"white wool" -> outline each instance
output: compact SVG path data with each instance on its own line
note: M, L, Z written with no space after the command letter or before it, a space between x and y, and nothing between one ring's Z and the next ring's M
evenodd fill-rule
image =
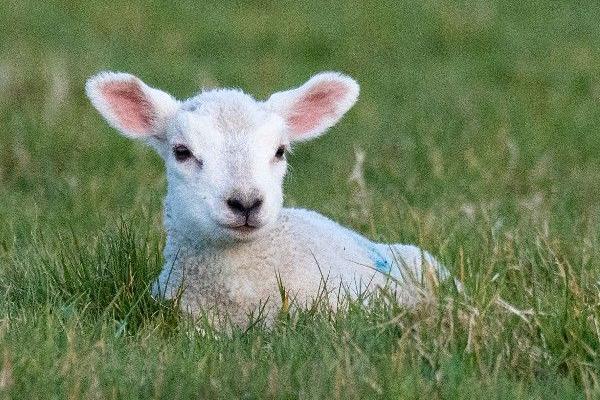
M128 74L103 72L89 79L86 89L93 104L111 125L127 136L144 140L155 148L165 161L168 180L164 219L167 233L164 268L152 288L155 297L180 298L182 308L196 315L202 310L231 318L235 323L245 324L249 312L266 303L265 311L270 318L281 304L278 278L295 304L306 305L321 292L325 283L330 291L328 297L331 305L336 307L340 288L352 296L391 284L401 302L412 305L420 300L420 286L427 268L444 279L449 274L430 254L412 245L375 243L313 211L283 207L282 185L287 166L286 158L277 156L282 147L321 135L350 109L357 99L359 86L352 78L338 73L320 73L298 88L273 94L267 101L258 101L239 90L223 89L208 91L182 102ZM177 150L184 148L187 155L177 157Z

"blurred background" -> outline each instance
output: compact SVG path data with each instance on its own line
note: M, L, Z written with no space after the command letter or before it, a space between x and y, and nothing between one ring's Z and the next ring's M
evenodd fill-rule
M320 1L64 1L4 0L0 2L0 395L38 399L54 392L57 398L376 398L598 398L600 306L600 1L419 0L342 2ZM465 291L459 294L450 282L434 288L438 300L410 310L376 302L374 307L349 306L348 313L285 316L274 331L254 329L226 338L188 324L173 307L152 300L147 289L162 265L162 200L166 189L162 162L150 149L122 137L102 120L84 95L85 79L103 69L129 72L183 100L207 86L238 87L262 100L277 91L300 85L317 72L331 69L352 75L361 85L361 96L353 109L323 137L295 147L286 184L286 204L314 209L377 240L416 243L436 255L463 283Z
M6 0L0 4L0 215L3 222L0 235L5 251L33 229L93 235L122 218L150 222L149 229L161 235L161 201L166 188L161 161L149 149L123 138L105 124L83 95L85 79L101 69L127 71L181 99L192 96L203 87L239 87L263 100L274 91L299 85L320 70L337 70L351 75L362 85L360 100L347 116L322 139L296 146L286 187L288 205L314 208L373 237L424 243L433 248L443 248L468 220L481 216L491 226L530 226L568 237L598 229L600 90L600 48L599 3L563 1L367 1L352 6L344 2L314 1L252 2L142 1L87 2ZM459 248L451 245L450 255Z

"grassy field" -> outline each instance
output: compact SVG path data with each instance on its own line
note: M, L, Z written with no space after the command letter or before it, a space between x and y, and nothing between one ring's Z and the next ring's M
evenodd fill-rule
M92 2L8 1L0 4L0 398L44 398L242 398L549 399L600 398L600 3L593 1L369 1L347 7L345 2L202 2L138 1ZM146 289L161 267L162 248L161 203L166 187L161 162L150 150L121 137L101 120L82 93L86 77L101 69L125 70L184 99L203 86L238 86L262 99L273 91L297 85L320 70L343 70L362 84L361 99L344 120L321 139L295 148L286 185L286 203L319 211L378 240L418 243L436 255L464 282L465 292L459 295L449 284L436 288L437 302L414 309L404 309L382 297L366 308L353 303L336 314L327 309L284 316L272 330L259 326L222 336L201 320L198 329L169 305L153 302ZM357 151L364 151L363 181L349 181Z

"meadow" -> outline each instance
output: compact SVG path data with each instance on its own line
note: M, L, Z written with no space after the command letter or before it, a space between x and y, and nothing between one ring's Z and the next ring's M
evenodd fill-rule
M593 1L422 0L345 2L316 1L170 2L165 0L97 2L11 0L0 2L0 398L146 398L459 399L600 399L600 3ZM435 301L415 308L400 307L383 294L367 306L351 302L337 313L324 307L283 313L271 329L259 324L225 334L216 331L204 320L193 322L169 303L156 303L147 289L161 268L163 237L161 208L166 184L160 159L148 148L125 139L105 124L83 95L85 78L102 69L128 71L182 99L207 86L240 87L259 98L301 83L320 70L340 70L352 76L362 85L359 103L324 138L295 147L285 188L287 205L314 209L379 241L417 243L440 258L465 286L462 294L447 282L433 288Z

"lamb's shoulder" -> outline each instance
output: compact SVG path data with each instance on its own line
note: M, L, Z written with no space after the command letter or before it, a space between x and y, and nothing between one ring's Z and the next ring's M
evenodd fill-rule
M420 282L423 278L423 272L430 267L433 273L444 279L449 275L445 267L428 252L415 245L396 243L376 243L312 210L296 209L289 208L284 210L283 214L287 216L288 221L294 228L290 230L295 235L303 239L302 241L309 244L317 258L326 261L331 260L334 269L354 273L364 270L363 266L367 266L381 273L392 276L401 282L414 281Z
M347 282L352 280L364 278L369 280L376 272L371 250L375 244L363 236L312 210L285 208L281 214L281 221L285 229L285 235L282 236L286 242L296 243L290 259L301 260L296 269L299 273L303 273L305 268L317 268L322 274L327 275L334 280L341 279Z
M351 230L312 210L286 208L281 211L280 224L284 232L278 236L284 241L295 244L294 251L302 253L296 255L302 258L309 257L313 261L331 268L341 264L345 266L368 261L368 248L371 242L366 238Z

